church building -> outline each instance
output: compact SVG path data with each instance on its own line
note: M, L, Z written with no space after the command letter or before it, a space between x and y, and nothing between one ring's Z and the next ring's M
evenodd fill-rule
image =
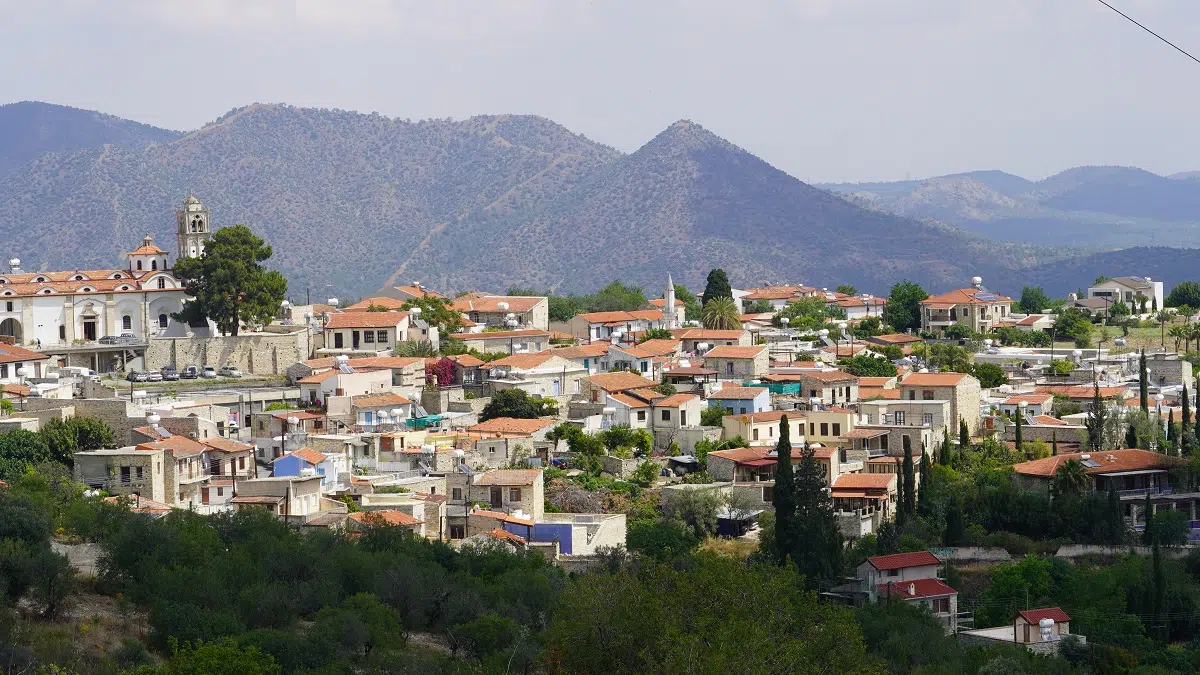
M9 260L9 273L0 273L0 340L19 345L31 345L51 352L54 346L84 345L115 338L128 342L145 342L155 335L184 335L187 326L176 326L172 314L180 311L187 297L181 283L171 271L168 251L161 250L148 236L128 254L128 266L122 269L80 270L48 272L23 272L18 259ZM199 257L211 233L209 212L197 198L189 196L177 213L178 257Z

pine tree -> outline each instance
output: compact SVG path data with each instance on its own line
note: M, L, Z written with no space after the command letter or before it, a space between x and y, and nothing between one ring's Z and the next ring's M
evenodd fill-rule
M1140 353L1139 358L1139 401L1140 407L1143 413L1148 413L1149 400L1148 397L1148 379L1145 349L1143 348Z
M1087 433L1087 442L1090 450L1099 451L1103 449L1103 438L1108 412L1100 395L1098 381L1094 380L1094 391L1085 422L1085 426Z
M904 502L902 507L905 513L906 519L914 513L916 494L914 467L911 445L909 439L906 435L903 439L904 456L903 463Z
M1056 435L1056 431L1052 430L1052 444L1051 442L1052 450L1052 456L1058 456L1058 451Z
M806 576L806 585L811 589L826 588L837 579L841 571L842 540L825 480L825 471L817 460L813 449L806 442L801 461L795 473L795 514L793 544L790 554L798 569Z
M777 459L775 474L775 483L772 493L772 502L775 509L775 532L776 560L783 565L792 549L795 527L796 498L795 494L794 473L791 458L790 430L787 416L783 415L780 419L779 439L776 446Z

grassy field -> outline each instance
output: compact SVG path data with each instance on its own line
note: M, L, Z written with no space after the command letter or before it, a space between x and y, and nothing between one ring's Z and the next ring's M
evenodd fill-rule
M1163 331L1158 325L1151 327L1130 328L1128 335L1124 335L1124 330L1117 326L1094 326L1091 338L1090 348L1094 349L1106 330L1107 336L1103 341L1101 348L1110 350L1110 353L1116 354L1137 351L1144 348L1148 351L1159 350L1163 343L1168 350L1175 351L1175 340L1167 333L1162 341ZM1064 349L1064 353L1068 353L1076 347L1072 341L1056 341L1055 349ZM1124 336L1127 342L1124 346L1116 346L1113 340ZM1165 330L1169 331L1172 325L1178 325L1182 322L1166 323ZM1180 349L1184 348L1181 342Z

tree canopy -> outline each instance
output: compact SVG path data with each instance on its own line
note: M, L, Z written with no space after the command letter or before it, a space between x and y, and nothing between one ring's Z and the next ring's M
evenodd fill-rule
M196 327L211 318L222 333L237 335L242 326L269 323L278 312L287 290L287 281L278 271L265 268L262 264L272 257L272 248L243 224L217 229L199 257L176 261L173 272L183 283L185 291L192 297L174 317Z
M1200 283L1193 281L1183 281L1173 287L1164 302L1167 307L1175 307L1186 306L1192 308L1200 307Z
M424 297L407 299L401 307L406 311L421 310L413 316L436 328L443 339L448 336L458 332L463 326L463 314L451 307L453 301L439 297L428 295Z
M1018 307L1021 312L1028 314L1042 313L1051 306L1051 301L1040 286L1038 287L1024 286L1019 300Z
M884 317L887 323L891 325L898 331L919 330L921 325L921 311L920 302L930 296L920 285L910 281L904 281L893 285L884 312Z
M714 299L723 297L732 299L733 295L732 288L724 270L718 268L710 271L707 277L705 289L701 297L701 301L702 305L706 305Z
M479 418L481 422L500 417L506 417L528 419L558 415L557 403L553 399L533 396L520 389L503 389L494 393L491 400L482 410Z

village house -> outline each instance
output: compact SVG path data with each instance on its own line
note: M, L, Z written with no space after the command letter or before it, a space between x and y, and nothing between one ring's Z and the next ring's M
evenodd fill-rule
M595 312L576 315L566 322L566 332L576 337L589 341L607 340L634 332L640 332L655 328L664 328L664 311L659 309L648 309L644 310Z
M820 291L815 288L802 285L779 285L745 289L735 289L733 294L740 311L744 311L745 304L749 301L763 300L769 302L776 311L783 309L790 302L817 295Z
M1000 405L1000 412L1011 417L1017 415L1023 404L1026 417L1049 415L1053 412L1054 396L1050 392L1014 394L1005 399Z
M756 346L716 346L704 354L705 367L717 371L719 378L730 380L747 381L763 377L768 373L769 365L769 354L767 345Z
M263 508L284 520L302 524L316 517L324 510L323 505L321 493L322 477L316 474L309 476L294 476L259 478L239 482L237 495L229 501L235 509ZM345 505L341 505L342 512L346 509Z
M402 302L409 300L426 298L427 297L444 299L446 297L418 282L414 282L409 285L396 286L383 289L379 292L381 296L397 299Z
M407 529L420 537L426 537L424 522L402 511L390 510L383 510L361 511L349 514L346 525L349 532L360 532L372 527L401 527Z
M941 564L937 558L927 551L914 552L872 557L858 567L857 577L865 586L870 600L874 602L885 601L889 598L924 607L940 620L947 631L952 633L957 630L958 594L956 590L946 585L938 576Z
M574 346L555 348L551 350L554 356L570 360L583 367L589 376L608 371L607 356L610 347L608 343L599 342L595 343Z
M905 355L910 354L912 350L913 345L923 342L922 338L916 335L901 333L894 333L868 337L863 340L868 344L883 347L892 346L899 347Z
M960 289L927 298L921 301L921 326L924 331L940 333L952 325L962 325L973 332L990 333L997 322L1007 321L1013 301L1011 298L990 292L983 288L980 277L975 277L971 288Z
M845 296L841 294L835 294L835 298L829 303L838 307L844 314L847 321L857 321L869 317L882 317L887 302L887 298L881 298L866 294L855 296Z
M455 333L452 338L462 341L465 348L488 354L516 354L540 352L549 348L550 333L543 329L518 329L503 331L489 331L474 333Z
M1070 616L1059 607L1042 608L1018 610L1011 623L1003 626L962 631L957 637L966 644L990 645L995 644L1020 644L1031 651L1042 654L1056 654L1064 638L1073 637L1082 644L1086 644L1086 636L1071 634L1070 629Z
M971 433L975 434L980 426L981 387L979 381L973 376L962 373L948 372L944 373L912 373L899 382L902 400L947 400L951 403L950 414L954 420L965 420Z
M673 337L682 341L682 352L688 354L700 354L712 348L720 346L751 346L752 342L750 332L746 330L723 330L699 328L685 328L672 330Z
M1128 306L1132 313L1141 314L1140 299L1145 298L1145 312L1164 309L1164 285L1162 281L1153 281L1148 277L1125 276L1106 279L1087 288L1086 298L1106 300L1110 303L1122 302Z
M378 430L382 427L393 427L403 425L407 419L413 417L414 403L410 400L396 393L383 393L349 396L350 407L348 419L354 430L368 433ZM332 403L330 414L335 414Z
M321 492L328 492L343 488L340 476L348 473L349 469L346 455L338 453L326 454L304 446L274 460L272 464L272 474L278 477L291 476L298 477L314 475L321 477Z
M48 356L19 346L0 342L0 380L18 380L32 378L41 378L46 374L45 367ZM29 391L27 386L20 383L16 386L25 386L24 395L28 395ZM28 371L22 371L24 367Z
M540 456L546 457L555 444L545 439L547 434L558 422L553 418L520 419L505 417L489 419L467 428L466 433L479 436L474 446L474 457L478 459L478 463L490 468L499 468Z
M811 401L815 400L824 405L831 405L844 404L857 401L859 397L859 385L857 377L840 370L809 370L797 373L800 387L800 394Z
M805 442L837 447L843 434L855 428L856 418L854 411L849 409L832 406L828 406L821 408L813 409L804 413L808 427L805 433Z
M385 368L363 368L359 369L343 366L302 378L297 382L300 392L300 400L312 405L325 405L331 398L384 393L390 392L392 384L392 370Z
M587 370L576 362L555 355L554 349L530 354L514 354L492 362L487 366L489 370L489 383L493 391L505 389L519 389L536 396L565 396L580 393L580 381L587 376Z
M787 411L776 410L764 412L726 415L722 420L722 438L727 440L739 437L746 439L751 446L764 445L774 446L778 441L779 428L783 415L788 417L790 442L794 444L802 444L805 439L806 425L804 413L800 411Z
M281 410L253 414L251 433L254 445L258 448L258 460L266 464L290 450L305 446L308 435L329 433L328 417L323 413L300 410Z
M343 312L330 315L323 328L324 348L318 351L323 354L341 354L367 356L387 355L399 342L409 341L410 316L409 312L387 311L385 312Z
M759 413L771 410L770 390L764 387L747 387L732 385L727 385L709 393L706 397L709 407L721 406L736 414Z
M405 357L383 356L381 357L370 357L352 358L345 361L345 365L353 369L387 369L391 371L392 378L391 387L394 392L402 395L415 396L425 386L425 359L418 357ZM295 363L285 371L290 384L294 384L305 378L334 370L338 365L334 357L324 357Z
M450 307L464 314L481 331L488 328L512 329L529 329L543 331L548 330L548 298L533 296L509 296L472 293L455 299Z

